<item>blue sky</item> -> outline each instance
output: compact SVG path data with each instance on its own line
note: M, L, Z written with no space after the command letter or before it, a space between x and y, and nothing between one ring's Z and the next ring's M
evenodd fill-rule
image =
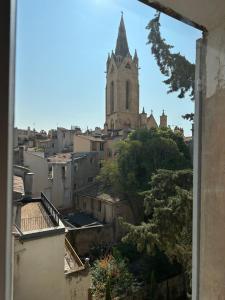
M105 116L105 73L107 56L115 47L121 13L123 11L129 46L132 55L137 48L141 70L139 75L140 89L140 112L143 106L148 114L152 109L157 122L163 109L165 109L169 124L181 126L185 129L185 133L189 136L191 124L181 118L182 114L193 111L193 103L189 100L179 100L176 94L167 94L167 87L162 82L165 78L161 75L154 59L150 51L150 46L146 45L148 32L145 28L148 22L153 16L156 11L135 0L33 0L19 0L18 5L17 29L16 76L16 100L15 125L20 128L33 127L39 130L55 128L59 126L68 128L72 125L77 125L84 129L98 126L103 127ZM201 32L169 17L162 15L161 20L161 32L168 42L174 45L174 51L179 51L194 63L195 59L195 41L201 36Z

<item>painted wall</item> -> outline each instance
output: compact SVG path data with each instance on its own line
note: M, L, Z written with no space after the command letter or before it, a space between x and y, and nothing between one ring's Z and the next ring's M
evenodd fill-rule
M49 189L48 172L48 164L47 162L44 158L29 151L24 151L24 166L28 167L34 174L33 179L33 185L32 190L33 196L39 196L41 192L49 194L48 193Z
M78 254L78 255L83 256L88 255L91 247L93 247L93 245L106 244L111 244L114 240L114 229L112 224L107 224L103 226L97 226L82 228L78 228L74 230L70 230L68 234L68 238L70 242Z
M116 202L104 200L99 197L99 198L92 197L88 196L83 196L79 195L76 202L76 209L83 212L90 214L101 222L110 223L112 223L116 221L120 216L122 217L129 222L134 223L133 216L131 209L129 205L130 204L125 201L120 201Z
M14 300L51 300L49 299L60 300L65 299L64 294L65 283L64 272L64 234L60 234L60 235L24 241L22 244L18 239L15 240L14 261Z
M74 140L73 145L73 151L76 152L90 152L91 150L91 145L90 140L87 139L82 137L83 136L74 135L73 142Z
M88 291L91 286L91 277L89 272L89 268L84 270L80 271L65 276L65 298L62 299L65 300L88 300Z
M91 177L94 180L99 171L99 157L98 153L91 152L85 154L81 154L81 157L79 159L73 158L73 167L72 165L73 173L73 188L75 192L78 188L78 190L83 187L91 183Z
M63 128L59 128L58 126L57 131L57 136L58 148L58 152L68 151L72 151L73 149L73 132L70 130L65 129Z
M209 31L205 40L205 64L201 67L202 79L201 84L197 87L203 89L202 106L202 117L201 142L202 146L201 161L201 187L200 191L201 195L200 240L200 299L208 300L215 299L224 299L225 291L225 241L224 237L225 223L225 173L224 169L225 155L225 124L224 120L225 112L225 20L219 26Z
M51 201L56 208L64 209L65 208L72 207L72 183L71 166L71 162L66 162L68 163L56 163L52 164L52 171L51 188Z

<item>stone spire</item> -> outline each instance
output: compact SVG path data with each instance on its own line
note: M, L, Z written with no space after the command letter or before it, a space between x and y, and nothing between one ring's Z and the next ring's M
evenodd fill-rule
M167 127L167 115L166 115L164 110L163 109L162 115L160 117L160 127Z
M129 52L128 44L126 35L126 31L123 17L123 13L122 12L121 20L120 22L118 35L117 40L115 52L116 57L117 55L120 56L125 57Z

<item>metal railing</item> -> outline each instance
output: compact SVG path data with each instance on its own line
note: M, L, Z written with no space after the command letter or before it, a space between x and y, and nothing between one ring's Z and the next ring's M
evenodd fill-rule
M52 218L54 223L58 226L59 224L59 213L56 208L52 205L43 193L41 193L41 197L42 203L45 208L48 212L50 217Z

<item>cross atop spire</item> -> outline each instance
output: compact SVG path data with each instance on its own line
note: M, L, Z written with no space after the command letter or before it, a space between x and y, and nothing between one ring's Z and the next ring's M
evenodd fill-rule
M115 52L116 57L118 55L125 57L129 52L128 44L126 35L126 31L123 16L123 12L121 12L121 18L120 22L118 35L117 40Z

